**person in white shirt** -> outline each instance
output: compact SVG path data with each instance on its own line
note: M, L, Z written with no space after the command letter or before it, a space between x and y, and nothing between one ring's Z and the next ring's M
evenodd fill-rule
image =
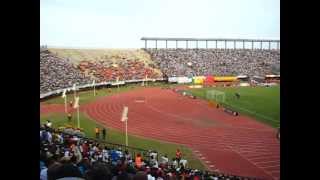
M47 139L50 144L52 141L52 134L49 132L47 132Z
M179 163L183 165L184 168L186 168L187 162L187 160L183 159L181 159Z
M49 120L47 120L46 126L50 128L51 128L52 124L53 123Z
M167 155L163 156L161 158L161 163L165 165L167 165L169 161L168 157L167 156Z

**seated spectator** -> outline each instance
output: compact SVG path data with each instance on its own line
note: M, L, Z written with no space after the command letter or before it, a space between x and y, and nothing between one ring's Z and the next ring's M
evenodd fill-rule
M140 153L138 153L135 159L135 166L139 169L142 167L142 163L143 161Z
M97 162L98 163L94 163L91 169L86 172L85 176L86 180L110 180L112 179L112 175L110 169L107 165L103 163Z

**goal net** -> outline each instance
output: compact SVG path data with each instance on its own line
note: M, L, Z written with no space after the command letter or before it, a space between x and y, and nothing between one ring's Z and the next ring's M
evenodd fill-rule
M219 103L225 103L225 92L220 91L216 90L210 90L206 91L206 97L208 100L212 100Z

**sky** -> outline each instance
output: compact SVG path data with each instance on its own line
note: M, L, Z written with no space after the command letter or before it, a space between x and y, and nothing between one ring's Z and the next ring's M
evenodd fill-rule
M226 38L271 39L280 39L280 0L111 0L40 0L40 45L46 45L54 47L71 47L94 48L140 48L144 47L144 42L140 40L142 37L201 38Z

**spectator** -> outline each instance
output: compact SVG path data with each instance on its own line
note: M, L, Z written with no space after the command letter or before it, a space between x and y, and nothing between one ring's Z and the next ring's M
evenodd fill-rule
M135 164L138 169L140 169L142 165L142 158L140 153L138 153L135 159Z
M177 148L176 153L176 159L178 164L179 164L182 157L182 153L179 148L178 150Z
M95 129L95 134L97 139L99 139L100 131L99 133L99 128L97 126Z
M52 124L50 120L47 120L46 125L47 128L51 128L52 126Z
M86 178L86 180L111 180L112 178L111 170L110 169L106 164L99 162L96 163L95 162L92 168L93 169L88 170L88 171L85 176Z
M67 116L68 118L68 122L71 123L72 116L73 115L69 112Z
M102 132L103 140L107 139L106 138L106 129L104 128L103 127Z

